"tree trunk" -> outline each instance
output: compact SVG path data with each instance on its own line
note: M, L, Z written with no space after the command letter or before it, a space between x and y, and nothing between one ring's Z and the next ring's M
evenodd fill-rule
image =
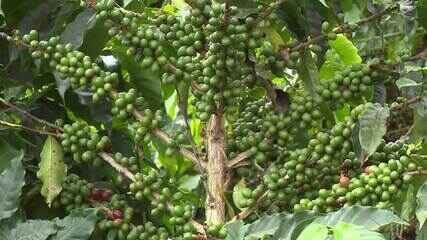
M226 175L225 170L226 155L225 152L225 137L224 122L222 114L217 113L212 115L207 126L207 148L208 154L207 175L208 187L207 191L206 214L207 223L216 225L225 223L225 197L224 192Z

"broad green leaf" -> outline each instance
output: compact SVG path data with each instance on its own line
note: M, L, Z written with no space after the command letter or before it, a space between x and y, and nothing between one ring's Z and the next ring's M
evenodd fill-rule
M335 111L335 120L338 122L342 122L344 121L346 117L350 116L351 112L350 106L347 103L340 108Z
M399 79L396 82L397 87L400 89L410 87L416 87L421 85L422 84L418 83L413 80L408 78L403 77Z
M225 239L226 240L244 240L244 238L248 227L249 226L244 224L243 220L239 220L227 224L225 227L227 231L227 235Z
M333 212L321 217L314 219L316 223L324 224L330 227L334 227L341 222L349 223L361 226L369 230L377 230L382 227L391 224L407 224L405 222L391 211L390 210L380 209L372 207L356 206L346 207L341 209L336 212Z
M12 159L16 158L20 153L19 151L18 151L12 146L4 139L1 136L0 139L0 172L1 172L6 168L8 167Z
M51 240L82 240L89 239L92 233L99 218L97 214L95 209L83 209L81 210L73 211L71 214L63 219L56 219L56 224L60 229L57 233Z
M50 236L56 233L57 229L53 221L39 220L30 220L23 223L16 224L18 225L13 229L10 234L6 240L45 240Z
M52 202L60 193L62 189L62 185L66 178L67 168L64 162L64 154L61 146L54 137L49 136L46 140L44 144L43 149L40 156L41 160L39 164L39 171L37 172L37 176L42 182L41 194L44 196L49 207L51 206Z
M371 231L364 228L360 226L358 226L351 224L342 222L337 225L332 229L335 240L385 240L384 236L377 232Z
M178 110L178 100L177 93L175 90L174 93L164 102L165 104L166 111L169 117L173 120L177 117Z
M358 53L358 50L353 44L346 36L342 34L338 34L336 39L332 41L328 41L331 48L335 50L338 55L339 55L341 60L346 64L358 64L362 62L362 60Z
M406 191L406 195L403 203L402 204L401 215L402 219L409 222L415 216L416 202L416 194L414 185L410 184L408 187L408 189Z
M297 240L325 240L328 236L328 229L326 225L316 223L312 223L305 228L298 237Z
M288 214L281 214L281 223L279 228L275 233L273 237L273 240L292 240L296 239L298 235L302 232L304 228L310 224L316 217L317 215L313 212L298 212L300 213Z
M191 175L185 175L179 179L179 188L184 190L187 191L191 191L195 189L199 186L201 178L201 176L199 175L189 176Z
M359 121L360 125L359 132L359 138L362 149L369 155L375 152L387 130L386 125L390 112L387 107L383 107L377 103L368 105L366 109L362 114Z
M83 44L84 36L86 33L87 29L88 29L94 26L95 22L94 20L90 20L95 18L95 12L91 9L88 8L76 16L73 22L69 23L63 32L60 37L62 42L65 44L70 43L76 48L78 48Z
M327 80L332 79L335 77L336 73L341 71L345 69L346 64L344 64L340 57L334 49L330 49L326 52L325 56L325 60L321 67L319 71L319 79L323 80Z
M4 171L0 176L0 188L2 192L0 195L0 220L11 217L15 213L18 208L19 203L19 199L21 195L21 189L25 183L25 170L23 166L22 161L24 155L22 150L19 155L14 158L11 162L11 166Z
M273 214L275 215L270 215L264 216L260 218L248 226L248 228L246 234L246 238L261 238L265 236L270 236L274 235L277 230L279 229L281 222L281 215L279 214Z
M189 126L190 124L191 133L193 137L194 141L197 145L200 145L202 142L202 130L203 126L201 120L195 118L191 118L190 121Z
M417 193L417 202L416 215L417 218L420 226L422 227L424 224L427 218L427 182L425 182L419 189Z

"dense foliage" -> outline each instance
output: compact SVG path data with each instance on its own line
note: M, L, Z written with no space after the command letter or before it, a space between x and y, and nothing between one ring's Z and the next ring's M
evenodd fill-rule
M427 120L427 31L427 0L340 0L228 0L222 1L200 0L143 1L139 0L52 0L18 1L2 0L0 4L0 187L4 192L0 197L0 236L4 239L182 240L211 239L243 240L248 239L425 239L427 212L426 156Z

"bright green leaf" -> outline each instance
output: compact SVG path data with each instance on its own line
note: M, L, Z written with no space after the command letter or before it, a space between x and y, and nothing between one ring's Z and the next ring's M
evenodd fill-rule
M314 222L324 224L330 227L334 227L341 222L344 222L362 226L367 229L372 230L377 230L382 227L393 223L398 224L407 224L405 222L391 211L390 210L380 209L372 207L356 206L350 207L345 207L336 212L333 212L321 217L317 218Z
M44 144L43 149L40 156L42 161L39 164L39 170L37 173L38 178L42 181L42 185L41 192L42 196L44 196L49 207L51 206L52 202L60 193L62 189L62 185L66 178L67 168L64 162L64 154L61 145L57 142L55 138L49 136L46 140Z
M3 194L0 194L0 220L11 217L15 213L18 208L19 203L19 199L21 195L21 189L25 183L25 170L23 166L22 161L24 155L22 150L19 155L14 158L11 162L11 166L4 171L0 176L0 188Z
M327 238L328 236L328 229L326 225L316 223L312 223L303 230L302 233L298 236L297 240L323 240Z
M335 77L336 73L341 71L345 68L346 64L344 64L340 57L334 49L330 49L326 52L325 56L325 60L321 67L319 71L319 78L322 80L327 80L332 79Z
M385 240L384 236L379 233L365 229L365 228L351 224L342 222L337 225L332 229L335 240Z
M402 202L401 216L404 220L409 222L413 217L415 215L416 203L416 194L414 185L410 184L407 189L406 191L406 195L403 204Z
M169 98L165 100L165 105L166 111L169 117L173 120L177 117L178 110L178 100L177 93L175 90L174 92Z
M341 60L346 64L358 64L362 62L362 60L358 53L358 50L353 44L346 36L342 34L338 34L336 39L333 41L329 41L329 44L331 48L335 50L340 57Z
M421 227L423 226L427 218L427 182L425 182L419 189L417 193L417 200L418 204L416 210L416 216Z
M377 103L375 104L370 104L367 108L362 114L359 121L360 125L359 132L359 138L362 149L369 155L375 152L377 148L380 144L387 130L386 125L390 112L387 107L383 107Z
M328 8L329 8L328 4L327 4L326 0L318 0L322 5Z
M195 189L199 186L201 177L200 175L196 175L192 176L188 175L186 175L179 179L179 187L180 189L184 189L186 191L191 191Z

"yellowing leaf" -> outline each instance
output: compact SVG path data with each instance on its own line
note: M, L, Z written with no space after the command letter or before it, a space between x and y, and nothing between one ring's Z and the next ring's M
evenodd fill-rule
M67 169L65 163L63 162L64 156L62 148L60 144L53 137L49 136L45 142L41 154L41 161L39 164L39 170L37 173L38 178L42 181L43 185L41 191L42 196L44 196L49 207L51 206L53 200L58 196L62 189L62 185L65 180L66 176Z

